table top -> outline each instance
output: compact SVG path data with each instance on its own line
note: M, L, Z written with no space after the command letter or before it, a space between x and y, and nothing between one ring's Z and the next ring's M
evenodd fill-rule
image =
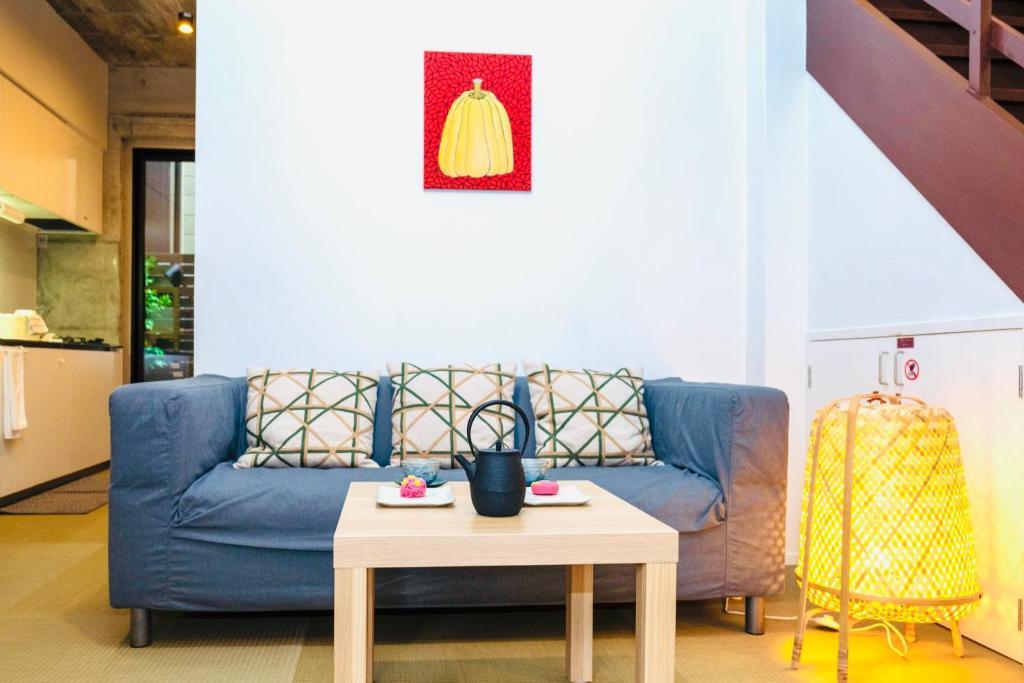
M524 507L519 516L498 518L480 516L474 511L467 482L449 482L456 503L438 508L378 507L375 502L380 482L352 482L334 536L334 566L352 568L604 564L633 564L678 561L678 531L589 481L565 481L560 484L574 484L592 499L582 506Z

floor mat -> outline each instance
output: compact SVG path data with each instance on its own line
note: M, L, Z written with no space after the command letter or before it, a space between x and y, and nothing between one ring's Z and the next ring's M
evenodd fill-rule
M55 514L87 514L108 503L108 494L110 475L108 468L100 472L87 476L0 508L0 514L40 515Z

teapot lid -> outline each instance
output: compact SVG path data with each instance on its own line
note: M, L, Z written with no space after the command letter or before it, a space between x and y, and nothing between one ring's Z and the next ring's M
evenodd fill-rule
M519 455L519 451L514 448L506 448L501 440L499 439L495 441L493 448L483 448L477 449L477 454L481 453L494 454L502 454Z

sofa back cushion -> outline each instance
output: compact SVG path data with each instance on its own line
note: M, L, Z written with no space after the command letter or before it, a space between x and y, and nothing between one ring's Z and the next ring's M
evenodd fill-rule
M392 394L392 410L391 414L392 442L391 464L399 465L404 458L435 458L443 469L458 468L454 453L470 456L470 449L466 433L467 422L474 409L483 402L496 399L513 400L516 363L495 363L478 366L459 364L439 366L422 366L406 363L388 363ZM509 407L482 412L474 424L473 442L479 447L490 446L498 439L511 447L515 433L515 415Z
M235 464L236 468L261 467L379 467L372 458L375 415L379 379L376 372L340 372L312 369L273 370L251 367L247 373L247 392L245 423L247 448Z
M641 370L629 368L607 371L564 369L528 362L525 367L535 417L537 445L536 457L548 459L553 467L594 465L609 466L655 464L644 397L644 383Z

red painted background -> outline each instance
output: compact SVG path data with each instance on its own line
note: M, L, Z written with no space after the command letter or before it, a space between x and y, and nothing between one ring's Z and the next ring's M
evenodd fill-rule
M424 188L433 189L502 190L529 191L531 187L531 119L532 61L530 55L511 55L443 52L424 52ZM451 178L443 174L438 165L438 149L446 117L450 106L459 95L473 88L473 78L483 78L482 88L492 92L504 106L508 114L511 127L515 169L509 174L479 178Z

